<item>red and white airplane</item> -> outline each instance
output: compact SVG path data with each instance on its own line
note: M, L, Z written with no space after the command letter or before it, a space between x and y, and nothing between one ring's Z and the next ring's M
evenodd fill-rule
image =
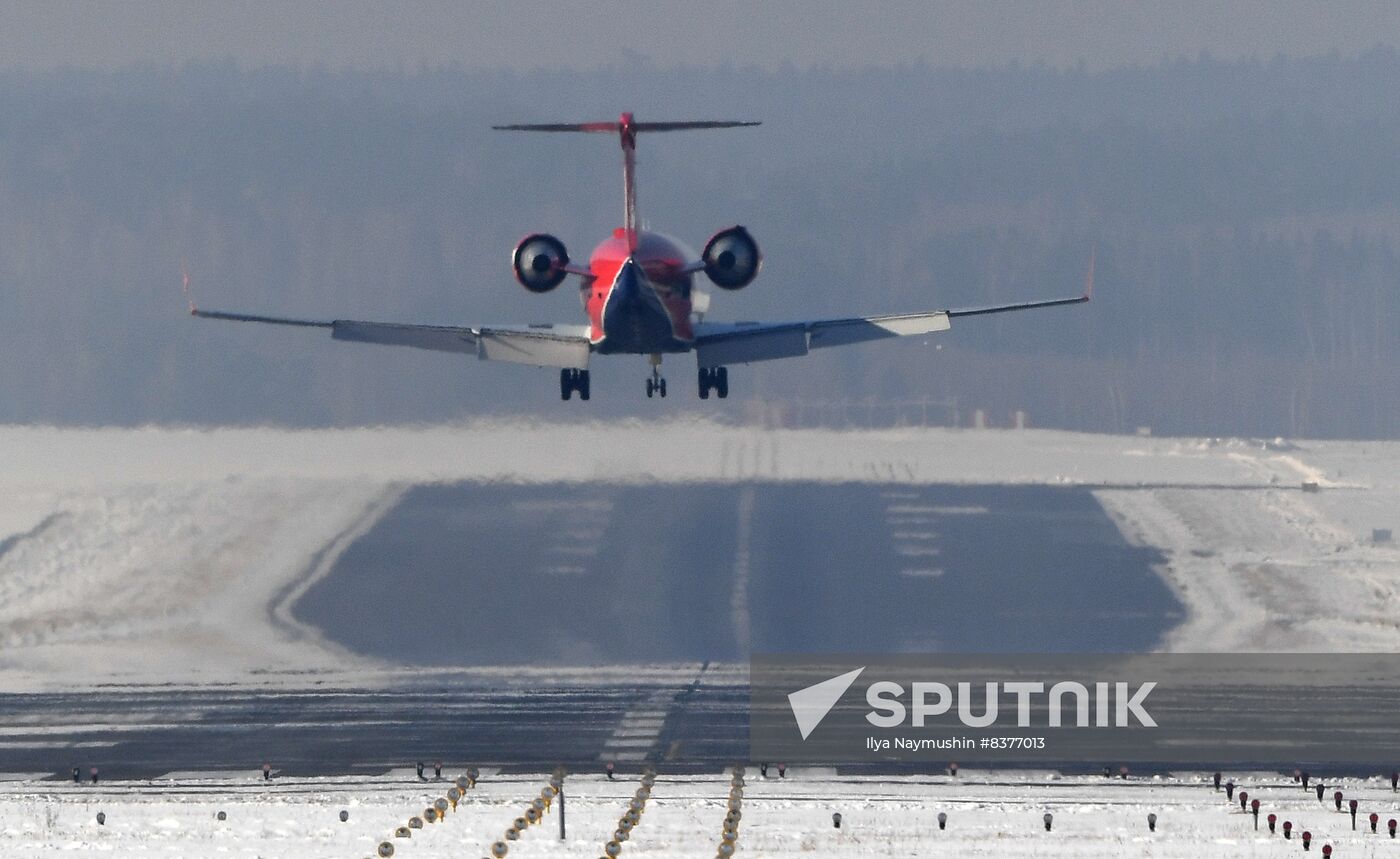
M614 123L498 125L496 130L617 134L623 151L624 223L594 249L586 266L574 265L561 241L545 233L533 234L520 241L511 257L516 278L528 291L545 294L576 274L588 324L487 325L466 327L343 320L320 321L202 310L190 305L191 314L203 318L329 329L334 339L472 354L484 359L560 368L561 399L590 399L589 363L592 355L633 354L649 356L652 372L646 383L647 397L667 395L667 386L659 370L664 354L696 353L699 398L728 397L728 365L805 355L813 349L947 330L953 318L1074 304L1091 299L1093 256L1084 293L1075 297L981 307L890 315L767 323L751 322L717 323L703 320L710 297L693 286L693 276L701 271L722 290L739 290L754 281L763 262L756 242L741 225L716 232L698 256L675 239L638 227L635 199L635 146L638 133L752 126L760 123L723 121L639 122L626 112Z

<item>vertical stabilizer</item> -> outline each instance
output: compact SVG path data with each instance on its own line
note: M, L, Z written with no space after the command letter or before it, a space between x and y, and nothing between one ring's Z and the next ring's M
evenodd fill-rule
M637 238L635 161L636 135L642 132L651 132L744 127L760 125L753 121L691 121L669 122L635 122L631 112L625 112L614 122L520 124L493 126L495 130L556 132L618 133L624 160L624 229L631 248L635 249Z

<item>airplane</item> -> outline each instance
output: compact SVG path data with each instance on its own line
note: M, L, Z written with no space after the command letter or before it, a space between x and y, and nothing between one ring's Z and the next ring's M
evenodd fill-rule
M526 290L538 294L551 292L572 274L580 278L579 292L587 318L586 325L549 324L461 326L344 320L321 321L198 309L190 299L190 313L198 318L329 329L333 339L476 355L480 359L560 368L560 399L590 399L589 362L594 355L648 355L652 370L645 387L647 398L667 396L666 379L659 373L663 355L696 353L700 399L729 396L728 366L807 355L811 350L883 339L930 334L948 329L955 318L1078 304L1091 300L1093 280L1092 253L1084 293L1074 297L967 308L884 315L777 322L712 322L704 319L710 296L694 286L694 275L702 272L716 286L727 291L741 290L755 280L763 264L757 242L742 225L715 232L698 256L677 239L638 227L635 178L636 139L642 133L757 126L759 122L737 121L644 122L624 112L616 122L521 124L492 126L503 131L617 134L623 155L624 224L594 248L586 265L576 265L560 240L545 232L528 235L517 244L511 257L515 277Z

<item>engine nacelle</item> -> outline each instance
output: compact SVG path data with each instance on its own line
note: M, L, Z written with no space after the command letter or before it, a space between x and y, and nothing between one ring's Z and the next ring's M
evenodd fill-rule
M517 280L528 290L534 293L546 293L558 286L567 276L566 266L570 263L564 243L549 234L531 234L521 241L513 253L512 263Z
M715 285L728 290L736 290L747 286L758 275L762 262L761 253L755 241L743 226L735 226L716 233L706 244L702 254L706 274Z

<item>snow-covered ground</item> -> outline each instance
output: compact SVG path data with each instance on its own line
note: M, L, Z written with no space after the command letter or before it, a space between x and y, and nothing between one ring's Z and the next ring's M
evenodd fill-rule
M1299 442L1282 452L1268 450L1254 442L1197 443L1199 447L1253 472L1259 482L1278 487L1246 491L1185 486L1145 490L1101 489L1095 495L1130 541L1161 548L1169 560L1161 572L1187 610L1187 618L1168 639L1163 649L1181 652L1400 652L1400 543L1373 543L1372 529L1400 529L1400 444L1369 442ZM1319 492L1301 492L1302 480L1317 483Z
M402 683L405 673L344 652L294 620L288 608L337 556L415 484L457 480L586 482L791 480L1089 485L1128 540L1163 551L1163 574L1189 612L1165 645L1169 650L1400 650L1400 547L1370 542L1372 528L1400 529L1400 443L1166 439L1029 431L917 429L870 432L792 431L727 427L698 421L564 425L506 424L350 430L0 428L0 691L39 688L71 690L98 683L305 683L307 671L371 683L380 671ZM1287 779L1268 774L1233 775L1262 804L1260 828L1196 775L1122 781L1032 773L965 772L960 776L863 778L807 769L766 781L750 769L739 842L740 855L1174 856L1273 856L1302 846L1266 831L1269 812L1337 848L1336 856L1398 855L1384 823L1400 814L1400 799L1380 780L1345 780L1337 786L1362 804L1358 827ZM394 840L398 856L483 856L546 781L546 775L490 775L446 821L396 841L389 835L447 788L419 782L411 773L262 782L255 774L175 774L157 781L76 785L35 774L0 774L0 855L25 857L74 853L119 856L372 856L381 840ZM661 775L644 818L621 854L712 856L719 841L729 776ZM599 856L636 783L581 774L568 780L568 840L557 841L557 811L513 847L510 856ZM637 680L637 669L589 669L591 684ZM1372 810L1380 814L1381 834L1366 832ZM517 669L501 682L531 682Z
M355 536L373 524L409 485L437 481L736 481L749 479L931 483L1090 485L1128 538L1166 553L1165 576L1190 613L1166 644L1171 650L1400 650L1400 548L1370 543L1371 529L1400 527L1400 443L1165 439L1039 431L905 429L884 431L766 430L693 421L560 424L506 423L345 430L0 428L0 688L62 687L109 680L202 682L332 671L361 672L379 667L340 650L291 618L288 606ZM1298 491L1303 481L1318 483L1318 494Z
M1211 788L1207 774L1122 780L1021 772L964 772L957 778L942 776L864 778L790 769L787 779L761 778L752 766L745 775L737 855L770 856L1213 857L1268 857L1302 852L1301 832L1312 832L1312 856L1330 843L1338 857L1397 855L1400 845L1386 834L1386 821L1400 815L1400 800L1381 779L1328 781L1326 803L1279 774L1225 774L1261 803L1258 831L1251 816ZM0 856L31 857L73 854L158 859L219 856L373 857L379 842L392 841L398 857L489 856L489 849L547 782L547 775L486 776L445 821L413 831L411 839L394 839L391 833L447 791L448 782L421 784L410 771L383 776L274 781L269 785L245 774L87 786L60 782L0 781ZM677 776L662 774L622 855L713 857L720 840L730 782L728 774ZM639 784L633 775L610 782L598 775L579 775L565 781L567 838L558 840L558 805L510 847L509 857L599 856ZM1331 802L1334 788L1359 801L1357 832ZM1370 834L1367 819L1372 811L1380 814L1379 834ZM1291 842L1281 836L1284 819L1295 825ZM1268 814L1277 814L1278 834L1268 833ZM937 814L947 814L947 829L938 830ZM1148 814L1157 816L1156 832L1148 829ZM1045 813L1053 814L1051 832L1042 823ZM833 812L843 816L839 831L832 824Z

